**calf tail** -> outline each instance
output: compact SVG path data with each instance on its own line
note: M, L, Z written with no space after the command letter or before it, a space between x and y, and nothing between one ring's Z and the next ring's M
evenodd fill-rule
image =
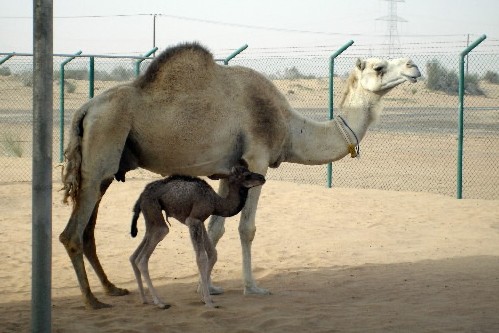
M134 208L133 209L133 214L131 226L131 236L135 238L138 232L137 225L137 221L139 217L141 211L140 204L140 197L135 204Z

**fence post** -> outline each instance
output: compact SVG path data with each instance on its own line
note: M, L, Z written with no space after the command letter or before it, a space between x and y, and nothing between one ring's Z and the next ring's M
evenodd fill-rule
M89 97L90 99L94 97L94 66L95 58L94 56L90 56L89 59Z
M330 71L329 76L329 119L332 120L333 118L334 96L334 69L335 59L349 47L355 42L350 40L330 56L330 60L329 67ZM332 164L331 162L327 164L327 187L330 188L332 187Z
M465 58L469 52L470 52L476 47L484 40L486 39L486 35L484 34L460 53L459 64L459 88L458 92L459 96L459 105L458 128L458 141L457 164L457 199L462 199L462 184L463 158L463 151L464 129L464 88L465 80L464 76L465 70Z
M136 61L135 66L135 74L137 78L140 74L140 64L146 59L140 59ZM158 49L159 48L155 47L148 52L143 55L144 58L148 57L152 54L156 52Z
M33 0L33 141L32 170L32 228L31 315L31 332L42 333L49 333L52 329L52 291L51 287L52 271L52 154L53 132L53 7L52 0Z
M60 65L59 81L60 89L60 110L59 114L60 118L60 137L59 162L61 163L63 162L64 140L64 90L65 86L64 82L65 72L65 65L74 59L74 56L66 59ZM79 55L83 52L80 50L73 55Z
M231 54L223 60L224 65L228 65L229 61L236 57L239 54L247 48L248 48L248 44L245 44Z

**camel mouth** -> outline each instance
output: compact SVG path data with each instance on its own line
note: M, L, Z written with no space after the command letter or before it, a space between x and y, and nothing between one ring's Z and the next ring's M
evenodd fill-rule
M402 74L406 79L412 83L416 83L417 81L417 76L413 76L405 74Z

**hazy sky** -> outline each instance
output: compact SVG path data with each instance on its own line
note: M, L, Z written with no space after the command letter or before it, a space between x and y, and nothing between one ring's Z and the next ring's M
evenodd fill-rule
M387 21L375 20L388 14L388 1L378 0L247 0L213 0L209 1L195 0L58 0L54 0L54 53L73 53L80 50L87 54L143 54L153 47L153 16L140 14L163 14L156 17L156 44L160 49L182 41L199 41L214 51L235 49L246 43L252 48L264 52L265 48L328 46L339 47L352 38L357 45L380 44L387 41ZM399 40L402 45L436 41L440 42L462 40L470 33L472 40L485 33L488 37L487 42L499 44L499 0L408 0L397 3L397 14L408 22L398 23ZM0 52L32 52L32 0L0 0ZM85 17L81 16L105 16L101 17Z

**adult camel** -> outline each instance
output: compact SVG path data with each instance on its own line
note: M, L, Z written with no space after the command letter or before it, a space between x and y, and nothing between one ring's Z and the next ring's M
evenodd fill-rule
M74 267L85 303L88 307L96 309L110 306L99 301L91 291L83 260L84 254L93 267L108 295L124 295L129 291L117 287L109 281L99 261L96 251L94 232L100 200L114 178L124 181L126 172L140 167L162 175L180 174L195 176L228 175L231 168L237 165L247 165L251 171L265 175L268 167L277 167L283 162L311 165L323 164L341 159L348 154L356 155L354 150L379 112L379 100L396 86L406 81L414 82L421 75L416 65L409 59L380 60L376 59L358 60L348 80L348 86L340 106L345 116L331 121L319 122L306 118L293 110L281 92L263 75L251 69L237 66L224 66L216 64L211 53L195 42L168 48L153 61L143 75L132 82L119 85L106 91L84 104L73 116L69 142L65 152L65 166L63 175L64 201L73 200L73 209L68 224L60 236ZM251 189L241 215L239 229L243 258L244 294L268 294L267 290L257 286L252 275L251 262L251 246L255 233L255 214L261 187ZM215 245L224 232L224 219L216 217L209 222L209 234ZM219 193L224 196L229 188L223 179L219 186ZM211 286L212 294L222 290Z

